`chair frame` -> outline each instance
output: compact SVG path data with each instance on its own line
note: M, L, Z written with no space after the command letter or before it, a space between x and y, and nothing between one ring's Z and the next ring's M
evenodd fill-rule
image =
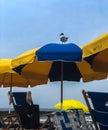
M15 124L18 125L18 120L15 113L1 113L0 115L0 119L2 126L2 127L4 130L8 130L12 128L13 128L16 130L16 128L14 128L14 126ZM20 129L20 125L19 127L17 126L18 130Z
M22 126L20 119L19 114L17 113L15 108L16 104L15 100L12 94L12 91L11 93L9 92L7 93L11 95L9 95L10 97L9 96L10 104L11 102L15 111L16 117L19 123L20 128L22 128L22 130L24 130L24 128Z

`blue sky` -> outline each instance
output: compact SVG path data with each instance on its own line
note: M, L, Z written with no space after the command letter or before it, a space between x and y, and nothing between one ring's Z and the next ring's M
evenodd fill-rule
M55 42L59 43L59 35L62 31L69 38L68 42L76 43L78 45L82 46L96 38L106 32L108 32L108 0L51 0L0 0L0 58L13 58L20 54L33 48L45 45L46 43L50 43ZM49 106L53 107L56 102L59 101L59 97L58 88L59 84L51 84L43 87L36 87L32 88L32 92L36 92L36 101L43 107L49 107ZM83 88L89 90L107 91L107 80L102 81L86 83L73 83L75 84L66 83L65 86L73 86L70 91L70 88L66 89L67 93L65 91L65 98L75 98L83 100L82 98L81 91ZM7 97L3 97L7 89L0 89L0 99L4 99L5 103L0 101L0 106L5 107L8 105ZM43 96L42 90L47 92ZM52 86L56 86L54 91L51 90L55 88ZM56 97L54 96L56 92ZM76 96L76 92L77 94L79 96Z
M95 38L108 31L108 7L107 9L108 1L106 0L89 0L91 1L83 0L68 0L66 1L58 0L8 0L0 0L0 58L12 58L22 53L23 52L39 46L41 46L47 43L54 42L59 42L59 35L62 31L65 35L69 37L69 42L71 42L75 43L79 45L84 45L89 42Z

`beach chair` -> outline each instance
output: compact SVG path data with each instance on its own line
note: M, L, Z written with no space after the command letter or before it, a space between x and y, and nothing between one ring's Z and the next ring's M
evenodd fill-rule
M33 130L37 129L41 130L42 129L45 127L47 127L47 124L49 123L49 119L48 115L47 118L41 125L40 120L40 112L39 105L33 104L33 102L31 101L32 103L30 104L27 103L27 92L12 92L11 97L11 101L14 107L16 113L19 119L19 121L20 125L23 130L26 129L35 129Z
M86 92L84 89L82 92L87 105L91 115L94 125L96 130L108 130L108 93L102 92L94 92L90 91Z
M87 123L85 119L85 115L82 109L74 109L66 111L61 111L55 112L52 119L54 126L57 130L90 130L90 128L89 128Z
M23 128L22 125L19 114L16 110L16 106L21 106L25 104L26 102L26 96L27 92L10 92L9 90L8 94L9 102L12 103L16 116L18 124L19 122L19 127L23 130L25 129Z

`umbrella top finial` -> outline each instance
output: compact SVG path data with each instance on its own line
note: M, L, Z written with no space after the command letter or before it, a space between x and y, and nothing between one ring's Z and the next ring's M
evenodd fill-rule
M64 36L64 33L61 33L60 36L60 41L64 43L65 42L67 42L68 38L69 37Z

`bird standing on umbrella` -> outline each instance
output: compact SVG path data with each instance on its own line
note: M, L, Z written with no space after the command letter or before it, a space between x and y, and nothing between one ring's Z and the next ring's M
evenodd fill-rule
M64 33L61 33L60 36L60 41L63 43L67 42L68 38L69 37L64 36Z

